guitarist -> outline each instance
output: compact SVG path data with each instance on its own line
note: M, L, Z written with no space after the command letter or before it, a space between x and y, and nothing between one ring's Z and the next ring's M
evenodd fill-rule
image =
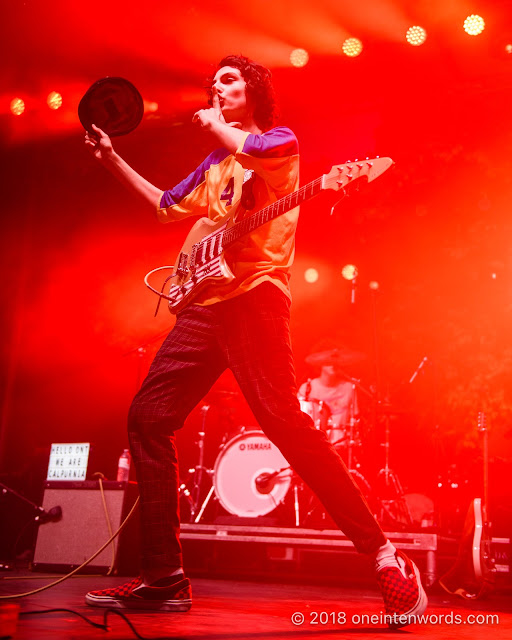
M389 616L421 614L427 603L416 566L387 540L337 453L307 415L301 412L296 395L296 384L289 329L290 295L288 284L298 213L295 209L260 227L231 246L226 258L236 278L227 284L206 286L192 302L178 313L174 327L163 343L130 409L128 423L130 447L135 464L141 502L142 576L117 588L92 591L85 598L90 606L141 609L159 611L185 611L191 607L190 581L184 576L179 536L178 473L175 433L222 372L229 366L264 433L280 450L295 470L318 496L332 517L359 550L373 559ZM297 139L289 128L274 127L275 103L270 71L243 56L228 56L220 62L209 91L209 107L196 112L192 120L220 144L190 175L172 189L163 191L145 180L116 153L108 136L96 127L85 135L85 144L95 158L154 209L161 223L198 215L216 220L255 211L298 188L299 160ZM410 619L390 619L390 625L408 624Z

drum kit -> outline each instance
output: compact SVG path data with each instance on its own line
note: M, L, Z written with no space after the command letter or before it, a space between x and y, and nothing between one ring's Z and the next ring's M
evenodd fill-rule
M201 410L202 417L197 442L197 464L189 470L189 478L180 487L180 495L187 507L189 522L196 523L207 520L211 511L206 509L214 500L235 520L252 519L270 515L278 517L280 526L292 525L299 527L323 526L327 519L323 506L302 482L276 446L256 427L240 427L234 436L225 434L212 468L206 467L204 459L207 419L212 404L204 404ZM344 422L338 424L334 421L328 402L314 398L311 394L310 380L304 385L305 393L299 396L300 409L310 416L316 428L325 432L329 440L343 459L349 472L375 515L382 524L395 530L402 530L419 525L423 515L416 512L414 494L405 494L397 474L390 468L390 443L391 421L395 412L390 405L377 402L374 392L367 389L356 379L349 375L343 368L361 360L365 355L352 351L335 349L312 354L305 359L308 364L320 367L333 367L345 386L350 383L351 391ZM361 423L356 399L358 394L373 400L376 419L384 425L384 465L377 474L376 480L379 490L374 489L364 475L359 459L363 446ZM294 516L290 516L290 509L277 511L278 507L288 503ZM219 392L236 397L236 391Z

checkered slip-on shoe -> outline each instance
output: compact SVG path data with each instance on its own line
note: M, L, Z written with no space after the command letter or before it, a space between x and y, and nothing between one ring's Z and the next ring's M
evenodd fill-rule
M114 588L88 592L85 598L86 604L96 607L123 609L135 609L147 611L161 611L178 612L187 611L191 608L192 600L190 581L181 574L180 575L161 579L149 586L143 585L140 577Z
M421 615L426 609L428 602L426 594L422 586L418 567L402 552L398 550L395 554L397 565L386 566L380 569L377 566L377 580L381 590L384 601L388 626L395 628L402 627L415 622L415 617Z

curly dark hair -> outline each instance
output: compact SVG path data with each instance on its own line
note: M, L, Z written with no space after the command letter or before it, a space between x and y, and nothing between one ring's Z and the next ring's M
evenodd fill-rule
M274 89L272 83L272 75L269 69L241 55L230 55L223 58L218 64L217 69L228 66L239 69L246 83L246 91L249 102L254 108L253 116L256 123L261 130L265 131L269 130L273 126L277 116L277 107ZM212 91L212 76L207 87L208 95L208 103L212 105L213 98Z

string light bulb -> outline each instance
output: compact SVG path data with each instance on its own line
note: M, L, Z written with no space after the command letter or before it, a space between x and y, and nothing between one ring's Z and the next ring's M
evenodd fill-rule
M485 23L484 19L480 16L476 14L472 14L465 19L464 24L464 29L468 35L476 36L482 33L485 28Z
M427 35L426 30L419 26L412 26L407 30L406 34L406 38L407 42L413 46L418 46L422 45L426 41Z
M55 91L53 91L48 95L47 100L47 104L50 109L55 110L59 109L62 105L63 100L62 99L62 95Z
M10 101L10 110L13 115L18 116L22 115L24 113L25 109L25 102L20 98L17 97Z
M312 284L318 281L319 277L319 274L316 268L308 268L304 273L304 278L306 282Z
M346 264L342 269L342 275L345 279L350 281L355 279L356 278L358 274L358 270L356 266L351 264Z
M363 49L363 45L361 41L357 38L352 37L345 40L342 45L342 50L345 55L349 57L356 57L360 55Z
M306 66L309 60L309 56L308 52L304 49L299 48L293 50L290 54L290 61L293 67L300 68Z

